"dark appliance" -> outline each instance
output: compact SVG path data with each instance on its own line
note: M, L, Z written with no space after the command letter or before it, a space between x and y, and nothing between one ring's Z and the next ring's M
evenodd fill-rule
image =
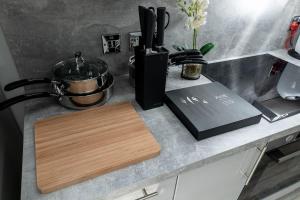
M227 88L218 82L212 82L212 83L190 87L166 92L166 103L198 141L199 140L213 136L226 132L254 124L259 123L262 114L256 108Z
M204 67L203 74L211 80L214 81L218 81L236 93L259 109L263 113L263 117L269 121L272 122L300 113L300 101L292 101L283 99L278 93L277 86L282 74L287 66L294 66L286 61L273 56L269 54L261 54L263 55L258 55L210 63Z
M300 164L300 133L297 132L284 137L273 141L267 144L267 150L265 154L262 158L257 168L250 181L244 189L240 196L238 200L253 200L262 199L270 196L289 187L290 186L297 183L300 179L300 172L299 168Z

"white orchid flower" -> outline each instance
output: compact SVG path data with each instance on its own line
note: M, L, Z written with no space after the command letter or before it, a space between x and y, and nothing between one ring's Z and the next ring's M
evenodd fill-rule
M200 27L206 23L206 19L207 13L205 10L207 9L209 4L209 0L188 0L190 1L182 0L177 0L177 4L181 11L185 13L187 16L187 20L185 24L186 27L193 30L193 48L195 48L197 47L196 42L197 32Z

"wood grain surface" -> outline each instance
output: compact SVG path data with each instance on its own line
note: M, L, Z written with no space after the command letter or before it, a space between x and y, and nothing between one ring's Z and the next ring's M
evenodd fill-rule
M48 118L35 123L35 137L36 165L37 185L40 192L45 193L51 192L62 188L127 166L154 157L160 153L160 147L144 123L130 103L121 103L72 113Z

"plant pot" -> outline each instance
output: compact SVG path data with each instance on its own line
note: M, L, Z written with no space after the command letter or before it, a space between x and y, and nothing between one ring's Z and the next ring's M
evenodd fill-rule
M203 66L203 64L194 63L190 63L188 64L183 64L182 67L181 77L185 79L191 80L195 80L200 78Z

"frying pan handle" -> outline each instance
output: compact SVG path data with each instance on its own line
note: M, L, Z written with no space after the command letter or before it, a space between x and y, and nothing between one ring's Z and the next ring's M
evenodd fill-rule
M0 102L0 111L5 109L13 105L23 101L36 98L49 97L53 96L57 96L57 95L47 92L37 92L39 93L35 93L20 95L4 101L2 102Z
M24 79L20 80L7 84L4 88L5 91L10 91L23 86L35 84L44 83L51 83L51 80L47 78L42 78L40 79Z

